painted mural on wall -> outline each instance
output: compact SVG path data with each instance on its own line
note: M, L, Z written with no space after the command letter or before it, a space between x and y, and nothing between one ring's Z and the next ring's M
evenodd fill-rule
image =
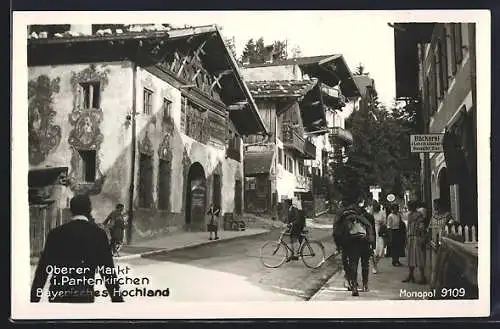
M105 177L100 169L100 163L101 161L99 152L103 141L103 135L101 131L101 124L103 121L103 112L100 106L100 101L104 90L108 83L109 68L98 72L96 65L93 64L78 73L72 72L71 83L73 95L73 108L69 116L69 122L73 128L69 134L68 142L72 149L71 169L69 179L70 187L74 193L83 193L96 194L100 193ZM87 181L82 178L82 172L84 165L82 161L81 151L95 151L95 179L92 181ZM90 85L98 90L98 92L86 86Z
M47 75L41 75L35 80L28 81L28 116L29 156L29 163L33 165L37 165L43 162L49 153L55 150L61 141L61 127L53 123L57 112L53 108L53 94L58 93L60 89L59 85L60 81L59 77L51 80Z

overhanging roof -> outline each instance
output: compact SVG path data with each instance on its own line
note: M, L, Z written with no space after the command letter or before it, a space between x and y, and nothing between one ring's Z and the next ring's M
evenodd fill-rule
M229 116L241 134L264 134L268 133L254 100L239 71L238 66L227 47L216 25L202 26L171 29L167 28L160 31L125 31L121 33L112 32L107 34L81 35L65 33L58 37L42 38L29 38L28 43L28 65L56 65L70 62L75 63L124 60L138 60L138 49L144 46L145 52L154 53L154 61L159 62L164 59L159 55L167 52L169 48L175 47L176 42L190 41L196 37L212 36L205 47L210 50L206 52L205 60L209 62L214 71L222 72L230 69L232 73L221 78L221 84L230 90L224 93L230 98L238 98L238 101L246 101L248 105L237 111L230 111Z
M395 57L396 85L396 98L417 97L419 93L419 68L418 43L429 43L434 29L435 23L396 23L394 25Z
M342 54L335 54L331 55L326 55L294 58L276 61L271 63L254 64L244 65L249 68L256 67L298 65L304 72L312 77L319 78L324 83L331 86L335 86L341 83L340 86L343 94L347 97L353 97L360 96L359 90L354 80L353 75L344 58Z
M285 80L263 81L248 81L247 84L253 97L258 98L284 98L288 97L297 98L303 97L315 87L317 83L317 79L313 79L309 80Z

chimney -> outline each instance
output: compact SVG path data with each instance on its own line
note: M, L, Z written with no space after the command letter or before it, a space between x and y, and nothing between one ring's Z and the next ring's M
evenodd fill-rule
M90 24L86 24L88 25L71 25L70 27L70 31L80 33L78 34L85 35L92 35L92 25Z
M265 47L264 52L264 57L265 63L271 63L273 62L274 50L274 45L269 45Z

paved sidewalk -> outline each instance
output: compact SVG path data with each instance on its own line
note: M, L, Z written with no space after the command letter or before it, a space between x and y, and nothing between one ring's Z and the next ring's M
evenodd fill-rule
M113 257L117 260L126 260L138 258L145 256L182 249L196 247L202 245L221 242L241 238L256 236L268 233L269 229L247 229L244 231L219 231L219 240L208 240L208 232L179 232L153 239L150 240L140 241L131 245L124 245L120 251L120 257ZM34 266L38 263L38 258L31 257L31 265Z
M400 282L408 276L408 270L406 258L401 258L401 263L405 266L397 267L393 267L390 258L382 258L378 265L378 273L373 275L370 263L369 292L360 292L359 297L353 297L349 291L344 287L344 273L341 268L310 300L317 301L356 300L354 299L369 300L401 300L424 299L421 294L419 297L409 297L405 293L421 293L429 291L429 286L412 283L406 283ZM361 285L361 270L359 267L358 272L358 281ZM418 271L415 273L417 281L420 277Z
M129 259L138 258L142 256L195 247L202 245L221 242L241 238L256 236L268 233L270 230L262 229L247 229L244 231L219 231L219 240L209 240L208 236L208 232L187 232L177 233L150 240L142 241L135 243L132 245L124 245L120 251L120 257L114 257L117 259Z

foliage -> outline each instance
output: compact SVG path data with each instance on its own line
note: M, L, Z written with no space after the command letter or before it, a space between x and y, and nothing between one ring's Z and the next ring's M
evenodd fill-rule
M353 135L354 142L347 152L348 159L345 164L341 163L336 165L332 168L340 195L351 193L358 195L368 196L370 185L377 185L381 187L383 196L390 193L402 197L406 189L412 190L418 181L419 165L418 155L410 153L409 135L417 132L416 112L411 102L408 106L392 107L389 111L376 99L375 104L369 109L355 111L346 121L346 128L350 130Z
M285 40L281 41L280 40L274 41L271 47L265 45L263 37L258 38L255 42L253 38L248 40L244 47L241 58L243 62L247 61L250 63L264 63L266 60L268 55L268 51L272 49L273 55L273 60L282 60L288 58L287 49L287 43Z

